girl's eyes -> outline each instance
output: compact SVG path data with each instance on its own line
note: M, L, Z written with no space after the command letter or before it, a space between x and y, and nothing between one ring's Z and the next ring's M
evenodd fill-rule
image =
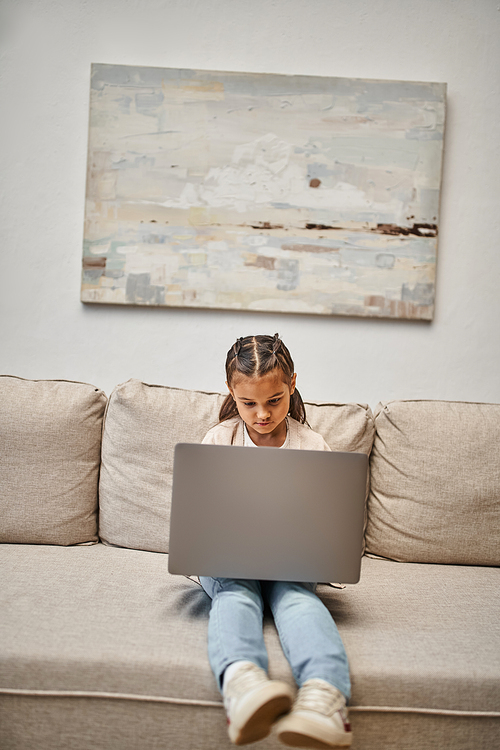
M281 399L281 397L277 397L279 398L271 399L270 398L269 403L274 405L279 403ZM251 407L255 406L255 402L244 402L244 405L247 407Z

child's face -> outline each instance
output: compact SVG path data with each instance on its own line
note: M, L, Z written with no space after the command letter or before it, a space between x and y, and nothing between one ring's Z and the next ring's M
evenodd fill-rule
M290 385L284 382L281 370L276 369L264 376L253 378L240 375L232 387L228 387L235 401L240 416L246 424L251 438L258 444L262 444L275 437L277 438L286 433L285 419L288 413L290 404L290 398L295 389L296 374L294 374ZM259 440L259 436L265 440Z

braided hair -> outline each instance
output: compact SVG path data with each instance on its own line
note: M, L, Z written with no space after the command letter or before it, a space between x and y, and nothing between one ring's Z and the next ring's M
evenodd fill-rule
M233 385L239 376L248 377L261 377L277 369L281 371L284 382L291 386L294 370L294 364L289 351L277 333L273 336L259 335L239 338L227 353L226 364L226 379L229 386ZM299 392L296 388L290 398L289 415L302 424L306 423L306 413L304 404ZM232 395L228 394L220 409L218 421L222 422L238 415L237 407Z

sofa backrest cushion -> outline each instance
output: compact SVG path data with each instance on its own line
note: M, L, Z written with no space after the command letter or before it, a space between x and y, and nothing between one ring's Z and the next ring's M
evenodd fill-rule
M174 447L179 442L200 443L209 428L217 424L220 406L224 398L223 394L199 392L146 384L137 380L131 380L114 388L110 397L106 415L103 437L100 489L100 537L104 542L120 546L159 552L168 552L169 529ZM369 454L373 438L374 428L369 407L352 404L306 404L311 426L321 432L335 450L359 450Z
M9 376L0 376L0 542L7 543L70 545L97 541L98 479L99 473L102 424L107 399L103 392L91 385L66 381L30 380Z
M373 415L368 405L357 403L323 402L305 401L307 420L312 429L321 434L333 451L361 452L369 455L372 448L375 433Z
M371 459L371 486L368 507L368 521L365 538L367 553L397 561L481 565L500 565L500 405L490 404L435 401L393 401L378 405L375 415L376 434Z
M223 399L222 395L147 384L133 379L116 387L111 394L105 418L100 485L100 507L99 536L105 542L123 547L168 553L171 491L172 487L174 448L177 442L200 443L208 429L217 423L220 405Z

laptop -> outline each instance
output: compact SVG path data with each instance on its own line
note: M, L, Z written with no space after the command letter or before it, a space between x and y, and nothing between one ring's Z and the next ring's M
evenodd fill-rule
M368 461L366 454L356 453L193 444L177 444L175 448L168 567L170 574L276 580L355 583L359 581L363 538Z

